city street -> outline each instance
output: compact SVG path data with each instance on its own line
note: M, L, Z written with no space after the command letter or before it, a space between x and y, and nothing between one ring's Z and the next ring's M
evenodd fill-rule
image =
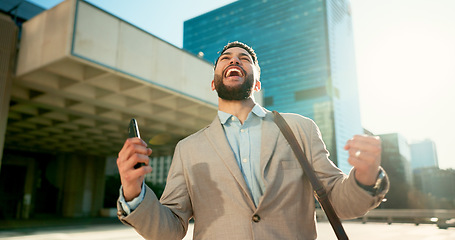
M71 229L68 227L61 227L53 229L48 229L22 230L0 231L0 239L11 240L77 240L81 239L88 240L101 240L105 239L114 240L132 240L143 239L133 229L121 224L105 224L107 225L78 226ZM362 240L366 239L370 240L389 239L412 240L444 240L455 239L455 228L450 228L445 230L439 229L434 225L423 224L416 226L413 224L395 224L389 225L385 223L371 223L363 224L359 222L344 222L345 229L351 240ZM319 239L324 240L336 239L328 222L318 223ZM193 225L190 225L189 233L183 240L190 240L191 239Z

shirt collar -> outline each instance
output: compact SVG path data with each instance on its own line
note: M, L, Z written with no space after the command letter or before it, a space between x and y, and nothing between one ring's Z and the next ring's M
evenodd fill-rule
M266 112L265 111L260 105L256 104L255 105L251 111L252 113L258 117L263 118L266 116ZM234 115L218 110L218 116L222 125L226 124L226 122Z
M260 105L256 104L255 105L252 110L253 113L259 117L264 118L266 116L266 112L265 111Z

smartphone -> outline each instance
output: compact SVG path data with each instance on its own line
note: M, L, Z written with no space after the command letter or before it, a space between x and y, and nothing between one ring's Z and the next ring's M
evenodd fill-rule
M138 126L137 121L136 119L132 118L130 121L128 131L128 137L131 138L136 137L141 138L140 135Z
M140 135L138 126L137 121L136 119L132 118L130 121L128 129L128 137L131 138L136 137L141 138ZM142 167L140 166L145 166L145 163L138 163L133 167L136 169Z

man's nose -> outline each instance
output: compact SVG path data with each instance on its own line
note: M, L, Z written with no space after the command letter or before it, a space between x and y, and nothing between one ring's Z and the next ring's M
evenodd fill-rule
M236 56L232 56L229 63L232 64L240 64L240 61L238 57Z

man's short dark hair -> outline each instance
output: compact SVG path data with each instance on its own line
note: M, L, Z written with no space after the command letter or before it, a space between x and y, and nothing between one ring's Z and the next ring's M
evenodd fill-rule
M257 68L259 73L260 73L260 69L255 51L251 47L244 43L237 41L233 42L231 42L224 46L217 59L216 58L215 66L215 68L217 64L220 56L227 50L234 47L238 47L243 49L247 51L251 56L253 60L253 62Z

